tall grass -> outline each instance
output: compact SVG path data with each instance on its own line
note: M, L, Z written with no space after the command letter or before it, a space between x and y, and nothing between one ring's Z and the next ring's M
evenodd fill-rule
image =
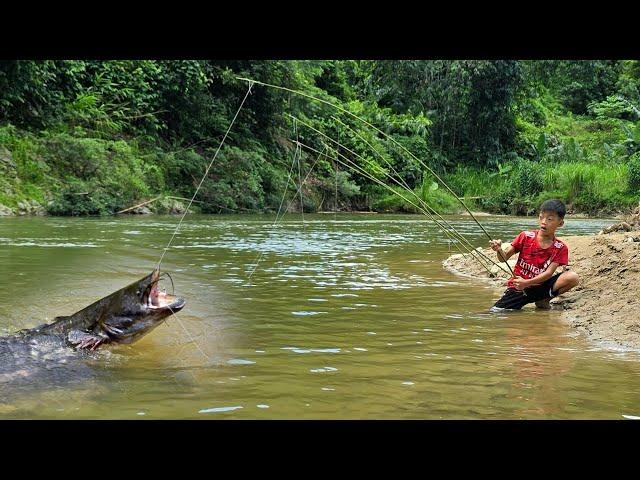
M629 167L626 163L578 161L561 163L545 161L539 163L535 162L521 161L516 169L510 170L506 175L496 175L494 170L482 169L459 168L446 178L454 190L467 197L478 196L482 198L475 200L478 206L494 213L519 214L533 214L544 200L556 197L566 203L570 211L592 214L609 214L624 210L636 204L640 198L640 191L629 189Z
M421 185L417 187L413 190L414 194L398 186L392 187L393 194L388 189L386 194L372 205L373 209L377 211L418 213L422 213L422 205L416 196L422 200L430 207L437 212L441 214L459 213L462 208L460 204L453 195L439 186L437 182L427 176L425 176Z

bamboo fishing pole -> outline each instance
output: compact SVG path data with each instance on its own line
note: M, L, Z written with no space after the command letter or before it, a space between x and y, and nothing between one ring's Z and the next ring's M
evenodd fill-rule
M402 187L411 194L427 209L433 214L431 215L426 211L422 211L433 221L444 230L446 230L434 217L433 215L437 215L443 223L457 235L456 239L464 245L464 241L475 251L469 241L461 234L445 219L423 199L416 194L406 183L401 177L390 162L381 155L365 138L335 117L332 117L348 129L353 132L375 153L388 165L391 170L400 180L386 174L392 181ZM370 162L356 152L341 144L337 141L303 121L298 119L300 123L331 141L355 156L370 164ZM499 266L496 262L489 258L482 252L477 252L490 262Z
M362 122L393 142L395 145L404 151L432 174L463 206L470 216L486 235L489 240L493 239L476 218L464 202L444 181L440 176L427 165L392 137L359 116L338 105L311 95L304 92L244 77L236 76L235 78L242 81L264 86L290 92L328 105L341 111ZM516 277L508 262L505 262L513 277Z
M465 244L458 239L456 239L450 231L431 216L427 210L421 207L400 193L394 190L390 186L366 171L361 167L344 155L336 151L338 159L336 159L338 162L346 167L351 168L365 177L371 180L395 194L420 211L431 218L432 221L437 224L450 239L454 240L458 240L459 243L453 243L459 251L464 254L460 247L460 245L465 248L472 258L476 259L480 264L484 268L488 271L491 276L493 274L490 269L478 258L474 257L474 253L480 254L482 253L473 249L469 249ZM319 151L312 147L295 140L290 140L305 148L310 151L318 153ZM346 160L349 164L339 160L339 156ZM483 254L481 254L491 262L497 265L497 264ZM498 265L501 270L503 268Z
M453 237L463 245L471 255L475 259L492 275L492 273L480 259L475 257L472 252L476 253L481 257L505 271L502 266L497 263L480 251L475 250L468 240L460 233L436 211L406 185L402 185L399 180L386 173L385 173L388 178L414 196L424 207L422 208L407 199L403 195L398 194L402 198L422 212L447 233L447 227L456 234ZM293 119L337 145L356 157L370 164L368 160L363 157L319 130L299 119L289 114ZM354 169L368 178L371 178L353 161ZM438 216L446 226L446 227L439 223L429 211ZM374 152L380 155L370 144L363 139ZM393 172L398 175L394 168L390 165ZM337 154L348 160L343 154ZM471 248L466 248L465 241L469 246ZM393 192L397 194L393 189L389 189ZM377 182L377 179L372 179Z

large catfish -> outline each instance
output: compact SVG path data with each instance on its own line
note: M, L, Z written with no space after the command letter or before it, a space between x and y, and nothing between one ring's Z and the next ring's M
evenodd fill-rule
M185 299L159 291L158 284L160 277L159 270L155 269L151 274L99 300L70 316L56 317L52 323L20 331L8 336L0 337L0 382L30 376L38 369L54 367L56 363L64 363L78 351L93 350L108 344L128 344L134 342L159 325L169 316L181 310L185 304Z

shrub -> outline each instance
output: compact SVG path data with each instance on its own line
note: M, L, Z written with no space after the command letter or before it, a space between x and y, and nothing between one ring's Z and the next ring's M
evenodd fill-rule
M629 191L633 194L638 194L640 191L640 151L630 157L628 164L628 185Z
M66 186L56 195L54 199L47 207L47 212L52 215L69 216L98 215L104 215L112 213L118 210L122 205L115 196L106 192L103 188L99 187L92 183L68 177Z
M544 176L543 169L540 164L525 160L520 160L517 163L510 180L512 186L512 190L515 195L519 197L530 196L534 196L540 193L544 187Z
M451 213L457 213L461 208L459 202L449 193L445 190L440 188L438 183L429 178L425 178L416 193L427 205L440 214ZM387 195L373 204L374 210L391 211L403 211L415 213L422 213L422 204L414 195L403 188L397 187L392 188L398 192L411 203L396 194ZM416 204L419 209L410 203Z

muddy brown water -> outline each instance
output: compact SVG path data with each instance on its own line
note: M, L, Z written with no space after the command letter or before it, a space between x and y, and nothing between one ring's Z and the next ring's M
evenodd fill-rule
M487 312L502 291L475 279L457 276L442 269L441 261L457 251L434 225L421 216L329 215L287 215L274 227L274 216L187 216L163 262L163 270L172 273L177 293L188 300L185 309L136 344L102 350L86 361L92 374L68 387L40 380L30 388L11 396L11 381L1 384L0 418L91 419L581 419L618 419L640 417L640 353L613 349L589 342L561 321L558 311L536 311L530 307L516 313L495 315ZM152 271L179 220L171 216L126 217L97 219L45 218L0 218L0 334L6 334L72 313ZM479 219L492 235L509 241L524 228L535 228L535 218L483 217ZM612 220L569 219L561 234L594 234ZM468 217L448 217L474 245L486 246L486 237Z

